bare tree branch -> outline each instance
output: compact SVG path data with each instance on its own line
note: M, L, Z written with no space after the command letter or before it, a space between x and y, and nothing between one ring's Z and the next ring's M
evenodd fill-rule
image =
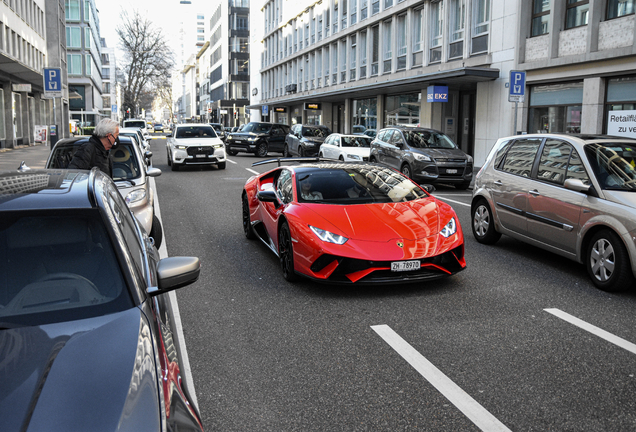
M125 77L123 88L123 106L124 112L129 109L134 113L137 107L146 109L150 109L157 90L162 84L166 77L170 76L171 71L174 64L173 54L160 28L153 25L150 21L135 10L130 17L126 11L121 14L121 23L117 30L119 38L119 45L124 54L123 69Z

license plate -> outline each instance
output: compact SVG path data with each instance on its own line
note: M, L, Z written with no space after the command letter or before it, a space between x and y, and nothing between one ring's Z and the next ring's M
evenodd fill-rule
M407 261L391 262L391 271L397 272L404 271L410 271L419 270L421 266L420 260L410 260L412 261Z
M208 156L205 154L198 154L194 157L199 158L205 158Z
M240 140L235 140L235 143L239 143L239 144L243 142Z
M446 172L448 174L455 174L457 173L457 169L447 169Z

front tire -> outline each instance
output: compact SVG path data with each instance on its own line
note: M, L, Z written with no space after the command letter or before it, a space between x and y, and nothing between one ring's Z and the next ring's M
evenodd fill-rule
M179 166L175 163L173 162L171 165L172 172L173 171L179 171Z
M279 235L279 241L278 250L282 273L285 280L289 282L297 281L298 277L294 270L294 265L293 248L289 226L288 226L287 222L283 222L280 228Z
M153 238L155 246L158 250L162 243L163 233L161 223L157 216L153 214L153 220L151 230L149 236Z
M287 144L285 144L283 151L283 157L290 157L289 149Z
M267 143L263 142L257 143L256 154L259 157L263 157L267 156L268 152L268 150Z
M217 163L218 170L219 169L225 169L226 167L226 162L221 162Z
M170 152L168 149L167 154L167 162L168 166L171 166L172 164Z
M455 187L456 189L461 190L465 190L469 188L470 184L470 182L462 182L464 183L456 184Z
M231 156L234 156L238 154L238 151L232 150L226 150L226 153Z
M590 277L595 286L603 291L612 292L624 290L632 286L634 282L634 278L631 269L628 253L623 243L618 235L614 232L608 229L604 229L594 234L587 248L586 259L586 266Z
M255 239L255 234L252 228L250 216L250 211L248 199L246 194L244 192L242 200L242 214L244 234L246 238L250 240Z
M472 224L471 224L474 237L479 243L491 245L497 242L502 234L496 231L492 212L489 206L485 200L481 199L473 205L472 216Z
M409 178L411 178L412 171L408 163L406 163L402 165L401 170L402 174Z

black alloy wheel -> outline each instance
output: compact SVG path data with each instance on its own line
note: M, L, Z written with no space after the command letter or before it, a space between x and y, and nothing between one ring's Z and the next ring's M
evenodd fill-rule
M157 249L161 246L163 237L163 232L161 223L157 216L153 213L153 219L151 229L149 236L153 238L155 246ZM154 213L154 209L153 212Z
M298 149L299 157L303 157L305 156L305 152L303 147L301 146L303 145L299 145Z
M603 229L594 234L588 245L587 251L585 256L588 273L594 284L597 288L609 292L615 292L624 290L632 287L634 283L634 279L627 250L621 239L615 232L608 229Z
M283 150L283 157L290 157L289 149L287 143L286 143Z
M287 222L283 222L280 228L279 235L279 241L278 250L282 273L285 280L289 282L297 281L298 277L294 270L294 265L293 248L289 226L288 226Z
M472 224L471 224L474 237L479 243L491 245L497 242L500 238L502 234L495 230L494 222L492 212L487 202L483 199L479 199L473 206L472 215Z
M263 157L267 156L268 150L267 142L261 141L257 144L256 151L256 155L259 157Z
M244 234L246 238L250 240L255 239L255 234L252 228L250 215L250 211L248 199L246 193L244 193L242 199L242 215Z

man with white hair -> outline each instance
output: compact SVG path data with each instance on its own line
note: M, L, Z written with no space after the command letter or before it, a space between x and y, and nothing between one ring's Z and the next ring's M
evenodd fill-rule
M75 153L71 161L68 166L69 169L82 169L89 170L94 167L96 167L105 173L112 177L112 162L109 157L110 149L119 142L118 138L119 134L119 125L117 121L106 118L100 121L95 128L94 132L88 141L80 146L80 147Z

